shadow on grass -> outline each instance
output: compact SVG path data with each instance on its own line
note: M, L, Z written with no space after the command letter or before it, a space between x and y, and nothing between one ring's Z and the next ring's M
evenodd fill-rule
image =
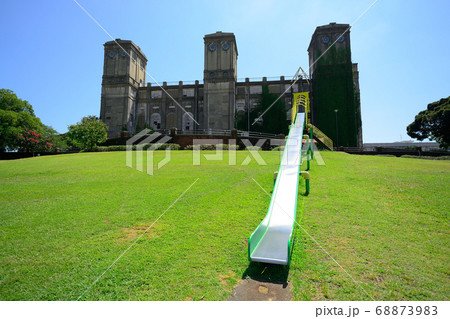
M287 280L289 273L289 266L283 265L279 265L271 264L256 262L251 262L247 268L242 275L242 279L250 278L257 281L264 282L279 283L283 283L283 287L287 286Z

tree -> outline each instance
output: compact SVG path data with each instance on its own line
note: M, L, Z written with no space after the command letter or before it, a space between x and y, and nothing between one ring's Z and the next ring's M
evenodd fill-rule
M108 128L106 124L105 124L94 115L89 115L91 116L83 117L76 125L72 125L68 126L68 130L67 137L70 143L77 147L88 150L92 150L94 148L99 144L105 142L107 139L107 132Z
M439 143L442 148L448 149L450 145L450 96L429 104L428 103L427 109L418 113L415 118L414 122L407 126L407 134L411 137L419 140L423 140L427 138L431 140L434 140Z
M0 152L17 149L19 145L19 136L27 130L33 130L39 133L43 131L42 123L39 118L36 117L32 107L27 101L19 99L13 91L6 89L0 89Z
M34 154L36 152L51 152L53 148L53 144L46 138L42 136L42 134L36 132L31 130L25 130L19 137L18 142L20 151L30 152Z
M43 131L42 136L46 139L53 145L52 149L54 150L58 149L61 151L67 150L68 146L65 139L64 134L60 134L54 129L50 126L43 124Z

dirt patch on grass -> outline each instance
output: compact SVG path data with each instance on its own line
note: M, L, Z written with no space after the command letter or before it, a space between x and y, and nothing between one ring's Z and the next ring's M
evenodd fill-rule
M365 279L368 280L375 282L376 284L380 284L384 281L384 277L383 275L379 275L371 273L369 274L364 276Z
M232 294L228 300L231 301L288 301L292 300L292 291L291 286L288 282L283 283L271 282L259 280L251 279L243 279L239 284L233 291Z
M225 275L219 275L220 280L220 284L225 287L232 287L236 282L236 276L234 272L232 271L227 271L229 272Z
M128 243L138 238L146 239L150 239L161 236L162 225L157 223L150 228L151 224L147 225L139 225L132 227L127 227L122 229L117 239L116 238L116 243L121 244Z

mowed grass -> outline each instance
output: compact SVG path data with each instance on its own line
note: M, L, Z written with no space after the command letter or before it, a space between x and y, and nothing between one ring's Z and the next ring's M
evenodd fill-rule
M373 156L359 156L342 153L322 152L326 166L311 165L311 193L307 199L301 224L304 230L299 229L298 234L302 235L302 250L296 255L290 275L293 279L296 299L303 300L406 300L448 300L450 295L450 239L449 235L450 187L450 161L442 161ZM322 247L318 246L311 238L315 239ZM346 270L346 274L336 263Z
M77 298L95 300L222 300L227 298L247 267L247 238L264 216L269 200L252 178L271 191L272 175L277 166L278 153L267 154L268 166L258 166L254 160L247 166L229 166L227 157L222 161L202 161L202 166L192 166L192 151L175 151L168 165L150 175L125 166L125 152L103 153L87 153L26 159L16 161L0 162L1 204L0 299L73 300ZM96 279L164 212L166 212L135 245L131 248L90 288ZM238 152L238 164L248 156L248 152ZM164 157L164 152L156 152L155 164ZM192 185L190 189L175 203L176 199Z
M449 203L450 161L443 161L347 155L343 153L322 152L326 166L311 165L311 194L307 197L299 196L299 210L294 251L290 268L260 264L249 264L247 257L248 237L265 215L270 199L253 180L254 178L269 194L273 186L272 176L280 160L278 152L260 152L267 165L260 166L253 159L249 165L240 165L250 153L243 151L237 152L237 166L229 165L227 153L222 161L203 161L200 166L192 166L192 151L174 151L170 162L151 176L125 166L125 152L74 154L0 162L0 300L152 300L226 300L241 278L247 276L271 280L287 279L292 285L296 300L396 300L449 300ZM155 152L155 164L164 157L164 152ZM334 258L345 270L341 269L330 257Z

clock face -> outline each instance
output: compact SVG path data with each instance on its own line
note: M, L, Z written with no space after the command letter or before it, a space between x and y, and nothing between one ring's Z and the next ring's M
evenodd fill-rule
M228 43L224 43L222 46L222 49L226 51L227 50L231 47L230 46Z
M322 43L327 44L330 42L330 38L329 37L324 35L324 36L321 37L321 39Z
M108 54L109 57L112 58L115 56L115 52L114 51L110 51Z
M345 38L343 35L341 36L336 40L339 42L340 43L344 42Z
M121 54L121 56L125 57L126 55L126 53L123 49L120 54Z
M209 47L210 52L211 51L215 51L216 49L216 45L214 44L210 44Z

